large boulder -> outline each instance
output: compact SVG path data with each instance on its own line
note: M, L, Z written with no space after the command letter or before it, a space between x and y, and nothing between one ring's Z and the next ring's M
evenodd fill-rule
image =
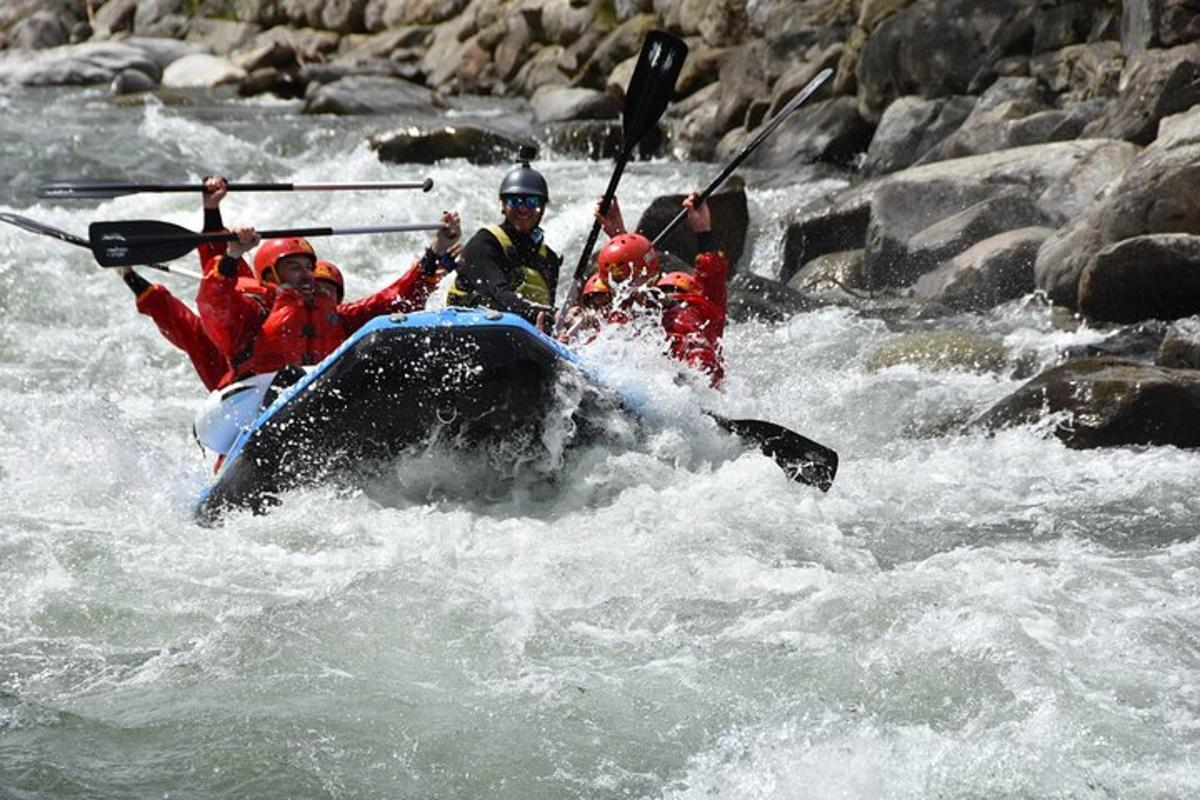
M14 49L31 50L40 50L67 44L69 40L69 33L59 16L48 10L41 10L17 22L9 31L9 46Z
M1090 318L1115 322L1134 322L1150 319L1171 320L1200 314L1200 236L1184 234L1158 234L1130 238L1101 250L1085 267L1079 285L1078 310Z
M726 253L731 265L731 270L735 270L744 251L749 223L749 214L744 185L739 183L731 187L713 194L708 201L713 222L713 231L719 246ZM682 209L683 194L659 196L645 209L634 230L654 239L664 228ZM690 264L698 252L696 238L687 225L685 219L676 225L658 245L658 249L672 254Z
M1155 357L1155 365L1179 369L1200 369L1200 317L1193 317L1175 321L1170 325Z
M1123 89L1104 115L1087 126L1084 135L1120 138L1142 145L1149 144L1156 136L1159 123L1164 117L1188 110L1200 102L1200 45L1192 44L1164 50L1147 51L1132 58L1126 65L1121 82Z
M162 86L169 88L184 88L209 87L238 82L246 76L246 72L228 59L214 55L202 53L196 53L184 57L172 63L162 72Z
M832 197L812 201L792 212L785 238L782 278L789 279L804 262L826 253L866 247L869 223L874 219L896 233L888 235L900 242L935 223L1009 187L1022 189L1035 198L1039 209L1057 224L1094 203L1097 186L1106 187L1120 177L1138 149L1132 144L1107 140L1078 140L1025 147L917 166L859 184Z
M140 48L114 42L99 42L79 45L68 45L40 51L31 57L10 58L0 62L0 81L29 86L109 84L118 73L128 69L135 69L157 79L163 72L156 61Z
M359 115L413 112L429 112L434 106L434 96L429 90L417 84L396 78L377 76L350 76L325 84L310 83L306 94L304 112L311 114L323 113L345 115Z
M818 308L821 304L809 296L788 287L784 284L749 272L736 274L730 281L728 299L728 314L731 321L738 322L757 320L776 322L782 321L798 313L802 313Z
M794 119L781 125L779 129L748 157L745 163L750 166L772 169L784 168L817 161L847 166L868 148L874 129L859 113L856 101L849 97L840 97L812 104ZM717 158L722 161L735 151L723 152L718 147Z
M913 287L916 298L937 303L956 310L984 310L1023 296L1035 290L1033 271L1039 247L1052 232L1048 227L1028 227L1009 231L984 239L920 278Z
M1025 190L1014 187L991 193L959 212L933 219L947 207L939 203L924 203L925 218L932 223L909 234L922 217L911 214L913 207L922 201L909 185L897 184L877 194L872 206L872 219L868 230L864 268L867 284L873 288L905 286L912 284L922 275L981 241L999 233L1024 227L1045 225L1049 220ZM981 187L980 193L987 193L987 187Z
M389 163L412 163L431 164L444 159L461 158L473 164L491 164L507 162L522 142L492 130L468 125L445 125L434 127L421 127L413 126L373 136L368 141L369 147L376 152L381 162Z
M769 96L770 88L767 81L764 64L766 44L760 41L753 41L729 49L719 58L720 95L714 120L715 132L724 133L742 125L752 104L758 99Z
M619 115L620 107L615 98L608 93L591 89L556 86L547 86L539 89L531 99L535 121L542 123L571 120L614 119Z
M890 104L884 112L868 149L862 171L871 175L885 174L910 166L918 161L959 127L974 108L975 98L968 96L956 96L934 99L927 99L915 96L904 96Z
M1185 448L1200 447L1200 426L1195 422L1200 416L1200 371L1166 369L1117 358L1096 358L1071 361L1042 373L987 411L972 423L971 428L989 430L1018 425L1034 424L1047 418L1060 418L1054 428L1054 434L1069 447L1079 449L1147 445L1172 445Z
M191 20L188 26L187 41L209 46L215 54L228 55L250 43L262 30L257 24L232 21L223 19L199 17Z
M1089 262L1103 249L1122 240L1143 235L1169 233L1200 234L1200 203L1196 199L1195 188L1200 178L1200 108L1162 121L1160 138L1132 160L1120 178L1105 191L1094 206L1072 220L1045 243L1039 253L1035 274L1038 285L1054 302L1073 308L1077 305L1080 279Z

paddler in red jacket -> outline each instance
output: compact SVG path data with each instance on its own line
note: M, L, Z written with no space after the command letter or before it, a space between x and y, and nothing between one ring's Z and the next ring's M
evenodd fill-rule
M377 293L350 303L339 303L316 286L317 255L309 242L299 237L264 241L254 257L254 273L265 289L258 295L240 290L237 277L246 269L241 256L261 241L253 228L237 229L238 239L229 243L225 253L211 259L206 266L197 299L206 333L232 366L220 385L252 375L274 372L287 365L306 366L319 362L366 322L381 314L422 309L431 290L437 283L461 231L457 213L443 213L443 226L425 256L396 281Z
M698 193L693 193L683 201L689 226L697 238L699 252L693 262L693 273L674 272L661 275L658 254L645 236L626 233L619 205L614 197L607 216L601 216L597 205L596 214L610 240L600 251L594 291L615 293L606 320L612 323L623 323L633 316L649 313L660 313L669 353L680 361L709 375L711 384L718 389L725 378L721 344L727 320L727 290L728 260L717 247L707 203L698 203Z

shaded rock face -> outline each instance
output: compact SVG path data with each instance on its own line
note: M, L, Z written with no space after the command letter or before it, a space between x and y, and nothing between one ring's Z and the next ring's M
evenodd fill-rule
M429 90L417 84L393 78L374 76L350 76L324 85L312 83L306 95L304 111L311 114L324 113L350 115L408 112L428 112L433 105L433 95Z
M802 292L819 291L831 289L851 289L862 285L863 250L859 249L824 254L806 263L787 282L788 287Z
M736 270L744 250L749 222L749 215L746 194L742 186L714 193L708 200L713 224L713 231L719 246L727 255L732 270ZM686 195L681 194L657 197L640 217L635 230L653 240L670 220L676 216ZM691 264L698 252L696 239L684 219L679 222L658 245L659 250L672 254L686 263Z
M1161 234L1129 238L1102 250L1089 262L1082 275L1079 287L1078 308L1080 312L1095 319L1118 322L1132 322L1148 319L1176 319L1200 313L1200 236L1181 234Z
M1200 45L1192 44L1165 50L1150 51L1137 56L1128 63L1122 79L1123 89L1105 114L1084 128L1084 135L1120 138L1145 146L1155 139L1160 121L1165 117L1185 111L1200 102Z
M915 294L919 299L940 303L955 310L983 310L1023 296L1035 290L1033 271L1039 247L1053 231L1045 227L1028 227L1006 232L983 240L919 279L915 286Z
M1051 416L1063 414L1065 418L1056 424L1054 434L1068 446L1079 449L1141 445L1172 445L1185 448L1200 447L1200 425L1195 425L1200 413L1200 371L1171 370L1116 358L1096 358L1068 362L1041 374L986 412L971 425L972 429L992 430L1010 426L1032 424Z
M1200 317L1192 317L1175 322L1169 328L1156 355L1155 364L1162 367L1195 370L1200 369Z
M812 104L802 111L803 124L783 123L746 161L746 165L764 168L780 168L818 161L847 166L868 148L875 128L859 114L855 98L841 97ZM734 154L718 152L718 161Z
M1120 27L1120 40L1126 53L1133 55L1152 47L1168 47L1200 39L1200 10L1192 0L1123 0Z
M962 96L934 99L927 99L915 96L907 96L898 99L888 106L881 119L869 147L863 169L866 174L883 174L897 171L916 163L960 126L975 106L975 98Z
M754 320L772 321L776 322L785 320L794 315L812 310L820 305L813 298L789 288L782 283L751 273L741 273L732 278L729 285L728 308L729 319L735 322L744 322Z

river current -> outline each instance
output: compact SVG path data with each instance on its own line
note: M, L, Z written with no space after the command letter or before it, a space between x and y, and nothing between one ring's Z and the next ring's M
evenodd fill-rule
M1040 427L964 436L956 426L1018 388L1029 368L1052 365L1063 348L1102 339L1095 329L1064 330L1032 299L949 324L1005 342L1014 356L1001 374L907 366L870 369L871 354L903 334L895 325L835 307L798 315L785 323L734 323L727 337L728 386L722 395L678 383L674 367L646 346L605 338L584 354L621 386L645 396L658 423L639 447L589 450L568 460L498 477L472 453L423 453L361 491L297 490L269 516L234 515L220 528L198 528L188 507L208 474L189 427L205 393L187 363L134 308L129 290L81 249L3 225L0 247L0 797L513 798L1175 798L1200 796L1200 498L1200 455L1171 448L1070 451ZM497 218L496 187L505 169L448 161L429 167L379 164L364 139L406 120L301 117L290 104L263 100L115 107L101 90L13 90L0 96L0 206L82 235L93 219L161 219L200 229L199 195L142 195L78 205L37 201L32 189L43 180L78 177L184 181L218 171L242 181L350 181L433 177L433 193L232 194L224 205L227 223L352 226L435 219L443 207L461 211L468 232ZM788 481L771 460L727 441L695 411L699 407L780 422L839 451L841 472L828 495ZM552 185L547 238L574 265L611 165L548 155L539 163ZM323 238L317 248L347 271L349 297L371 292L405 269L424 241L410 236ZM786 209L836 183L803 181L761 189L747 172L752 237L741 269L776 275ZM630 223L654 196L704 184L720 167L663 160L630 165L619 190ZM190 301L189 279L145 272Z

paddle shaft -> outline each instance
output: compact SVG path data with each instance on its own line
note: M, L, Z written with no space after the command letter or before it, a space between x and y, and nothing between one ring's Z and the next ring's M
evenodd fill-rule
M441 223L412 223L408 224L385 226L334 228L330 227L316 227L257 231L262 239L298 237L317 237L439 230L443 227ZM231 232L195 233L188 232L175 234L151 235L137 238L130 242L132 245L175 243L197 245L210 242L230 242L238 239L238 234Z
M812 95L821 84L832 74L832 70L827 68L816 75L795 98L763 128L707 186L700 192L696 206L702 204L720 187L757 147L771 135L784 121L790 114ZM685 207L651 240L655 247L675 226L685 218L687 211Z
M575 304L582 286L583 277L601 229L601 220L595 220L575 270L563 308L569 308ZM622 152L616 163L613 174L602 198L600 206L600 215L604 216L608 211L616 194L616 190L631 153L627 150Z
M65 181L43 185L37 190L38 197L50 199L103 199L138 193L162 193L203 192L205 188L202 184L171 184L88 181L69 182ZM237 192L346 191L395 190L408 190L419 189L428 193L432 188L434 180L427 178L422 181L333 183L230 183L227 190Z

